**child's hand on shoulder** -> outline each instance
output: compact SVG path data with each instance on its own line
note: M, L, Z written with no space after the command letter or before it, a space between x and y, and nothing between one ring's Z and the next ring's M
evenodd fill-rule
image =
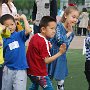
M66 44L64 43L60 46L59 51L61 54L65 53L66 49Z

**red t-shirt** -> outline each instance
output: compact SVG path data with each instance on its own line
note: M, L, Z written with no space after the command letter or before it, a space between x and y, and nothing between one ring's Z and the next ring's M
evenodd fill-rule
M50 56L49 48L49 44L47 39L41 35L39 34L35 34L31 39L29 43L28 49L27 52L27 61L29 66L28 73L28 74L36 76L46 76L47 74L47 67L45 61L44 62L45 57Z

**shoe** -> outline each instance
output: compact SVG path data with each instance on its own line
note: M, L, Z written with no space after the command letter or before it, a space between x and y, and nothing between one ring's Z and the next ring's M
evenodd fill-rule
M64 85L58 85L57 90L64 90Z

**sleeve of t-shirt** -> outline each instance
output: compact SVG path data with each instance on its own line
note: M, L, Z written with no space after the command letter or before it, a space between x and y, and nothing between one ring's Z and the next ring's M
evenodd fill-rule
M49 46L48 41L43 43L40 45L40 55L42 59L46 59L44 58L51 56L49 50Z
M31 35L27 34L29 35L25 35L25 30L23 30L19 32L20 37L25 41L30 38L28 37Z

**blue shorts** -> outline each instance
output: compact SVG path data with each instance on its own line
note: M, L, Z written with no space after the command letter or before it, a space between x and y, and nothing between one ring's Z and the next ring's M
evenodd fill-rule
M44 90L53 90L52 84L50 78L47 76L35 76L29 75L29 77L33 84L31 85L33 86L30 86L29 90L38 90L39 86L40 85L43 89Z

